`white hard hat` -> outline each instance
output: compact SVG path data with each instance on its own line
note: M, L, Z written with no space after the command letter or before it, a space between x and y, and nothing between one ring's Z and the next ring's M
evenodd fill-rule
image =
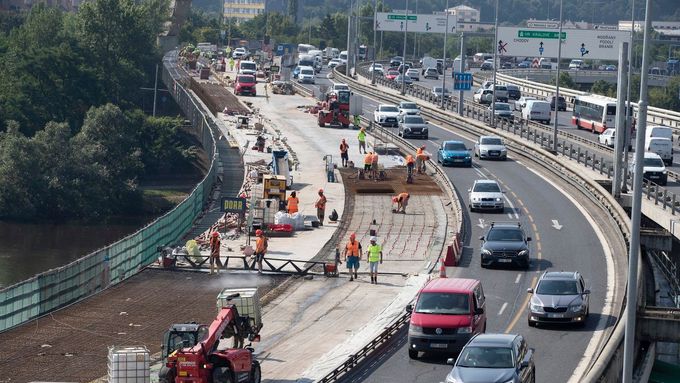
M370 239L371 242L377 242L377 238L376 236L372 236Z

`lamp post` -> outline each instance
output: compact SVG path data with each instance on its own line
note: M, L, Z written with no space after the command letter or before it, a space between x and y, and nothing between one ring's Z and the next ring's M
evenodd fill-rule
M402 71L401 75L402 83L402 87L401 94L404 95L406 86L405 82L406 70L405 66L406 60L406 48L407 42L408 20L408 4L409 0L406 0L405 16L404 25L404 43L403 48Z
M560 71L561 51L562 45L563 11L563 1L561 0L560 1L559 31L558 34L558 56L557 60L556 83L556 92L554 100L554 105L555 113L554 117L553 136L553 151L557 154L558 148L558 144L557 140L558 132L558 119L559 107Z
M374 31L373 32L373 55L372 53L373 58L372 62L373 62L372 66L371 75L371 84L375 86L375 75L376 53L376 41L377 33L376 29L377 17L377 0L374 0L374 10L373 27Z
M635 16L635 0L632 1L631 18L631 29L630 44L628 52L627 83L626 106L626 114L624 134L625 133L624 139L622 175L623 183L621 187L621 193L627 193L628 191L627 183L628 175L628 163L629 143L631 135L632 117L631 106L631 88L633 67L632 56L634 48Z
M496 46L494 52L493 75L493 88L491 108L491 126L495 128L495 114L496 92L497 70L499 48L498 43L498 16L499 0L496 0L495 11L495 22L494 45Z
M350 75L350 69L349 71L350 63L350 59L351 51L350 47L351 37L351 22L353 5L352 4L352 0L350 0L350 6L348 15L347 32L347 44L346 42L347 48L347 61L345 65L345 75L348 76Z
M446 69L446 65L447 55L446 57L447 40L449 24L449 14L448 10L449 6L449 0L446 0L446 6L445 10L446 14L446 28L444 37L443 58L443 68L442 87L441 104L441 108L444 109L445 107L445 99Z

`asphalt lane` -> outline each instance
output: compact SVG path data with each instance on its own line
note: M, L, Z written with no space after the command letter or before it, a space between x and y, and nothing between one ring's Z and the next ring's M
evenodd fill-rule
M600 311L604 304L607 280L603 277L606 266L604 250L590 223L576 206L575 202L566 197L554 186L511 157L508 161L482 161L475 159L473 168L445 168L446 173L453 182L463 203L467 207L467 191L476 179L492 178L500 181L508 199L504 214L480 213L467 213L468 237L461 267L457 268L455 276L476 278L481 280L487 296L487 331L520 333L526 336L531 347L536 348L537 381L567 381L576 369L601 318ZM526 316L528 296L526 289L534 286L541 273L546 270L578 270L582 272L591 291L591 315L585 328L558 326L528 328ZM491 221L513 221L518 220L533 239L531 243L532 264L530 270L482 269L479 264L479 237L485 234ZM401 347L393 352L389 359L384 359L357 381L370 382L397 381L430 382L443 381L450 368L442 357L426 357L420 360L409 360L405 339L398 339ZM470 139L431 125L429 141L412 140L415 145L424 143L434 156L442 140L461 139L471 148L473 144ZM370 118L378 102L365 96L363 103L365 116ZM317 79L317 86L331 84L322 74Z

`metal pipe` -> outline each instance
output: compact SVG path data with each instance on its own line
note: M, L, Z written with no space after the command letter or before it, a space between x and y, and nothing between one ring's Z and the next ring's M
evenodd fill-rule
M461 65L460 69L461 73L465 73L466 60L465 55L464 34L461 30L460 40L461 38L460 45L460 49ZM459 92L458 107L458 111L461 116L463 115L464 101L464 90L460 90Z
M447 40L449 24L449 14L448 10L449 6L449 0L446 0L446 9L445 7L446 15L446 26L444 38L443 57L443 66L442 64L443 70L442 87L441 104L441 108L444 109L445 107L445 95L446 73L446 63L447 59L446 54Z
M638 113L639 119L635 152L635 165L633 187L633 197L631 215L631 233L629 253L629 261L628 280L626 296L626 322L624 344L623 373L623 383L632 383L633 368L634 364L637 302L637 272L640 242L640 230L643 176L644 142L646 132L648 99L647 89L650 42L649 43L652 13L651 0L646 0L644 32L640 89L640 100L638 104Z
M495 128L495 114L496 92L497 71L498 61L498 55L499 51L498 40L498 16L499 0L496 0L495 11L494 44L496 47L494 51L493 76L493 88L491 107L491 126Z
M405 81L406 71L405 67L406 59L407 34L408 26L408 4L409 0L406 0L405 14L404 27L404 44L403 48L402 69L403 69L401 74L402 82L402 87L401 94L404 95L405 93L405 85L406 87Z
M615 128L616 136L614 156L614 174L612 186L612 195L616 198L620 198L622 176L623 156L623 147L625 144L625 107L626 75L627 64L626 59L627 57L628 43L624 41L620 45L618 74L616 114Z
M632 118L633 120L631 109L632 108L631 101L631 88L633 68L633 56L632 56L634 48L635 10L635 0L632 0L631 19L631 40L628 52L628 62L626 106L626 122L624 142L625 142L623 160L623 183L621 191L623 194L628 192L627 182L628 176L628 155L632 132Z
M560 16L559 21L558 44L558 56L557 61L556 84L556 92L554 100L554 105L555 113L554 117L553 138L553 149L554 153L557 153L558 147L558 143L557 139L558 135L558 123L559 105L560 73L561 51L562 41L563 19L563 2L564 1L560 0Z

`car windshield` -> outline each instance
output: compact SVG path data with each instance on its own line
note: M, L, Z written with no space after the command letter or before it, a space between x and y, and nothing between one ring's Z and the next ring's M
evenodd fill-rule
M459 142L448 142L450 143L445 143L443 148L444 150L455 151L462 151L466 150L466 148L464 144Z
M453 315L462 314L470 314L469 299L468 294L423 292L418 299L415 309L416 314L417 313Z
M394 70L390 70L392 71L388 71L388 75L399 75L399 72Z
M458 359L457 366L461 367L478 368L514 368L513 359L514 361L511 348L503 347L483 347L467 346L462 351Z
M401 106L401 108L406 109L417 109L417 105L414 103L402 103Z
M491 192L500 193L500 189L497 183L493 182L479 182L474 185L472 192Z
M536 294L549 295L577 295L578 293L577 282L574 280L541 280L536 289Z
M237 81L240 83L253 83L255 82L254 77L250 76L238 76Z
M398 108L393 106L381 106L380 109L381 112L398 112Z
M481 144L484 145L501 145L503 144L501 138L491 137L487 137L489 138L482 138L481 140Z
M491 229L488 234L486 240L489 241L509 241L514 242L519 241L523 241L523 236L521 231L517 229L513 228L500 228L496 227Z
M644 158L643 166L646 167L662 167L664 166L663 162L661 158Z
M424 124L425 122L422 117L418 116L406 116L404 119L404 123L409 124Z
M349 87L347 85L343 84L335 84L334 87L335 90L349 90Z
M241 63L241 68L243 69L252 70L256 70L256 64L254 63Z
M307 69L303 69L302 71L301 69L301 73L305 75L314 75L314 71L312 70Z
M496 103L495 105L495 109L493 110L502 111L509 111L510 109L510 108L509 104L501 103Z

